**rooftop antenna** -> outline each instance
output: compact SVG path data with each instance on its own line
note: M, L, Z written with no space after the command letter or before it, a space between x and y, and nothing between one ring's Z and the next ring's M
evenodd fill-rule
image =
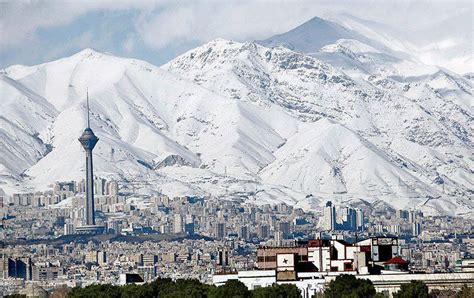
M89 113L90 114L89 104L88 91L88 87L86 90L86 94L87 110L87 128L90 128L90 117Z

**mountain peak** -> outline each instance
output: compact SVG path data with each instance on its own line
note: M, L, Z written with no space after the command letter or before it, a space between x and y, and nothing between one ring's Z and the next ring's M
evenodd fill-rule
M77 56L83 57L104 55L108 55L113 56L113 55L99 51L93 48L88 47L80 51L73 55L72 56L72 57Z
M86 48L74 54L55 60L36 65L29 66L25 65L18 65L20 64L10 66L4 69L3 72L9 75L13 75L14 77L18 76L22 76L29 73L35 69L55 62L68 60L71 61L71 59L80 61L81 60L88 57L99 57L104 55L116 57L113 55L108 53L102 52L92 48Z
M354 40L370 46L377 49L384 48L384 44L376 40L372 40L348 26L342 23L327 19L322 18L315 16L299 26L287 32L275 35L264 40L258 41L261 45L272 47L281 46L286 47L294 51L308 54L312 54L320 51L325 46L337 43L337 41L343 39L350 40Z
M332 23L332 21L318 17L319 16L315 16L313 17L302 24L303 25L297 26L299 27L311 25L321 24L328 23L328 22Z
M216 38L214 39L209 41L203 45L198 48L213 47L226 47L235 43L233 40L230 40L222 38Z
M334 43L338 40L343 38L348 39L356 39L356 33L334 22L317 17L314 17L297 27L287 32L273 36L267 39L259 41L259 43L265 46L275 47L278 46L283 46L299 52L309 53L316 52L324 46L330 44Z

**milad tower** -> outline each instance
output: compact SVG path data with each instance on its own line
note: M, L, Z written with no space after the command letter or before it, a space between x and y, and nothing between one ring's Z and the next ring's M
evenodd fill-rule
M86 101L87 105L87 126L84 131L80 138L78 139L84 149L86 153L86 178L85 182L86 202L86 206L84 226L76 228L77 233L99 233L103 232L103 226L97 226L95 220L94 192L93 160L93 156L92 151L99 140L94 133L90 127L90 116L88 92Z

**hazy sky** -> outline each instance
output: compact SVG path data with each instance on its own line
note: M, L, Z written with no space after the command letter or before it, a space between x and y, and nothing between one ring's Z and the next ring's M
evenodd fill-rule
M255 1L155 1L76 1L72 2L52 1L10 1L0 0L0 69L15 64L36 64L68 56L88 47L122 56L140 58L159 65L191 48L218 37L240 41L259 39L287 31L315 16L328 17L341 13L349 13L365 19L384 23L400 30L414 30L436 20L451 16L462 11L472 11L471 1L429 1L425 0L411 1L295 1ZM472 31L472 27L464 29Z

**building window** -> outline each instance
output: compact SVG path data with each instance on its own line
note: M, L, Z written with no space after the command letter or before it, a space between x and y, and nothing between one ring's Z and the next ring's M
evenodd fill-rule
M352 264L350 263L344 263L344 271L352 271L353 267L352 269Z

